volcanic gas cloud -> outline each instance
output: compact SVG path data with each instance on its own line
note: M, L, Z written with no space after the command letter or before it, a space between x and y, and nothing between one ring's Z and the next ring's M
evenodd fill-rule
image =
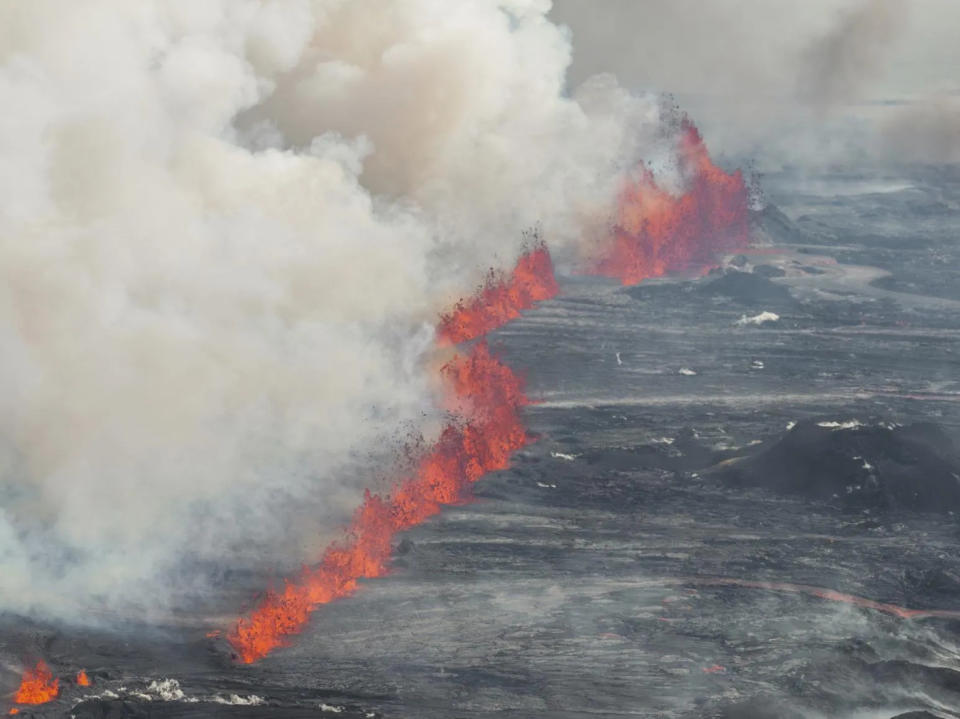
M587 272L618 279L625 285L635 284L645 279L679 271L700 270L713 264L719 255L744 248L750 243L747 189L741 172L728 173L714 164L697 129L689 119L683 119L677 149L677 156L686 190L676 196L660 186L651 171L644 166L635 179L627 182L619 198L616 221L609 239Z
M343 539L328 548L317 566L303 569L299 576L286 582L282 590L268 592L256 608L234 625L227 638L241 661L251 664L285 642L286 638L301 631L315 607L354 593L359 579L383 576L387 572L392 540L398 532L419 524L445 506L467 500L470 485L486 473L507 468L511 453L525 445L528 440L519 412L528 402L521 379L491 353L485 342L476 343L467 354L457 355L440 369L448 394L448 404L455 415L432 447L422 456L412 477L398 482L390 494L383 496L367 492ZM438 333L441 344L473 338L513 318L537 300L549 298L557 292L551 259L546 247L541 244L522 256L510 276L492 276L472 301L462 303L442 320Z

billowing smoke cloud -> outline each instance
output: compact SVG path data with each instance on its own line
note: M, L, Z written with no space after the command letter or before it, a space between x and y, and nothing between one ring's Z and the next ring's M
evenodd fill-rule
M824 107L859 99L863 86L880 74L897 33L902 31L908 8L904 0L869 0L859 8L842 17L836 26L829 32L812 42L805 52L799 79L799 95L816 106Z
M0 4L0 254L0 598L3 608L72 617L103 603L122 610L164 608L173 576L184 593L200 587L209 567L306 562L356 503L395 443L408 433L436 431L432 329L439 312L473 287L489 264L509 265L516 257L524 230L538 221L552 246L572 252L585 226L605 216L620 175L658 135L657 103L625 94L609 77L591 80L571 99L563 90L571 49L568 35L545 17L550 5L539 0L456 2L444 0L156 0L30 1Z

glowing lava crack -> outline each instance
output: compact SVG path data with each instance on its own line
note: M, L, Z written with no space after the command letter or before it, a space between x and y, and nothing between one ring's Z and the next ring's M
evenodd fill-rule
M412 477L398 483L387 497L367 492L350 525L345 539L328 547L318 565L303 569L297 577L286 582L282 590L270 591L249 615L240 619L226 637L241 661L251 664L285 643L287 637L301 632L315 607L354 593L359 579L383 576L387 571L393 537L399 532L414 526L440 511L442 506L466 501L470 485L486 473L506 468L511 454L529 441L519 411L529 402L524 393L522 380L492 354L483 341L476 343L467 355L457 355L441 369L452 406L461 419L450 423L420 461ZM514 317L538 299L545 299L557 293L552 264L546 248L541 246L522 256L511 276L489 281L475 301L460 304L441 324L440 336L452 342L477 336Z

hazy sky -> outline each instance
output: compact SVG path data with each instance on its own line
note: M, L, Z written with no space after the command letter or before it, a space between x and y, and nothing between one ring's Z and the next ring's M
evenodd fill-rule
M808 154L813 141L825 155L835 151L841 126L851 133L850 123L867 121L871 130L867 153L906 152L906 159L925 159L927 155L960 159L958 143L960 78L960 1L940 0L703 0L555 0L552 16L572 29L574 56L569 81L572 87L597 72L611 72L629 88L671 92L691 111L720 150L751 153L757 144L769 147L790 133L790 146L798 146L791 134L800 126L807 137L800 155ZM910 101L911 107L865 108L862 103L885 100ZM910 139L902 130L918 123L936 136ZM901 138L896 148L889 147L889 137Z

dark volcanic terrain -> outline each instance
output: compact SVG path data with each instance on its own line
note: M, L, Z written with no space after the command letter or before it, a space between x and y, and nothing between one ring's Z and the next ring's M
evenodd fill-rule
M652 281L628 290L596 277L563 279L561 295L490 336L492 346L528 379L528 426L540 439L517 455L512 468L479 481L474 504L451 508L404 536L389 577L367 583L355 597L322 608L299 640L254 666L235 666L223 641L203 636L262 588L265 578L236 573L212 616L188 615L142 627L124 624L115 631L74 629L0 616L0 694L14 691L23 662L43 656L64 678L60 699L35 710L35 716L112 717L402 717L411 719L585 717L888 719L895 717L960 717L960 458L960 242L960 172L918 169L893 178L840 175L803 180L787 175L764 178L771 205L757 216L760 246L705 277ZM87 668L94 686L82 690L67 681L78 668Z

